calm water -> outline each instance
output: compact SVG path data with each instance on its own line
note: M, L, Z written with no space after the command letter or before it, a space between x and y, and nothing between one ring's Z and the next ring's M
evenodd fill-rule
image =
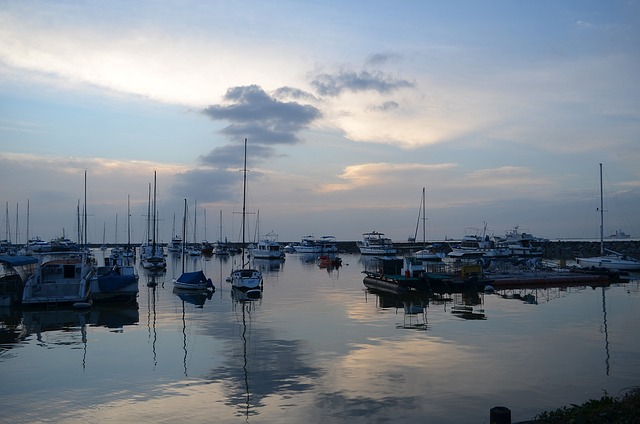
M259 263L265 278L263 299L247 304L233 302L227 278L233 260L187 258L187 270L202 267L217 287L212 297L181 297L173 292L172 278L180 275L181 260L169 257L168 272L156 278L157 288L147 287L149 274L142 269L138 306L126 308L93 307L90 311L54 310L43 312L0 309L2 344L0 348L0 406L4 422L133 422L373 423L414 422L445 423L487 423L491 406L509 406L513 422L533 418L537 413L609 394L617 397L624 389L640 384L640 281L634 280L603 289L582 288L531 290L465 297L456 294L439 301L407 303L365 292L362 280L366 262L358 255L343 255L344 266L330 272L298 255L289 255L284 263Z

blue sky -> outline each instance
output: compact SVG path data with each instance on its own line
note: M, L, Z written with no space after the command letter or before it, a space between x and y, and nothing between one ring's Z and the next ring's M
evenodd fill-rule
M427 235L429 239L461 238L469 227L486 227L497 235L515 227L549 238L593 238L598 236L598 162L605 165L605 234L621 229L636 236L640 233L640 116L640 4L636 1L511 1L235 2L183 1L95 2L0 1L0 117L1 201L8 206L11 238L24 242L29 201L29 235L45 238L76 234L77 202L84 202L84 175L87 171L87 203L90 241L101 242L104 227L109 241L126 239L127 197L131 199L132 239L137 242L144 238L149 183L157 171L161 239L170 238L175 214L180 223L184 198L196 209L198 238L206 238L219 238L219 213L223 210L223 236L238 239L241 204L242 142L249 138L249 219L254 232L259 209L259 233L275 232L282 241L331 234L342 240L358 240L365 231L378 230L399 241L415 233L422 187L427 191Z

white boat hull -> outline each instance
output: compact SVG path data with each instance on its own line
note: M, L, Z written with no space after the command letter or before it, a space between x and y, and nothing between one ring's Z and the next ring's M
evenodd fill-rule
M601 257L583 258L577 258L577 263L584 268L602 268L612 270L629 271L640 270L640 261L633 259L625 259L615 256L599 256Z

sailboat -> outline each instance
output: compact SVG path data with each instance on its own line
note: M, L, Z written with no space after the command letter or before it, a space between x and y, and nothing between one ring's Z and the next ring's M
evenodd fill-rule
M122 256L126 258L134 258L135 254L135 250L131 246L131 241L130 216L131 218L130 209L130 197L128 194L127 222L127 245L123 252Z
M194 290L206 290L211 289L215 290L211 279L207 279L202 270L191 272L185 272L185 242L182 245L182 272L181 276L173 281L175 289ZM187 208L187 201L185 198L184 203L183 234L183 239L186 243L186 230Z
M423 242L423 248L413 254L413 257L420 260L435 261L442 261L442 257L437 254L438 253L433 252L432 248L426 245L426 221L425 208L426 210L425 201L425 189L423 186L422 190L421 213L419 213L419 217L418 226L420 220L422 220ZM416 234L417 232L417 226L416 228Z
M154 182L152 215L149 213L149 219L152 223L151 245L144 245L142 262L143 268L154 270L162 270L166 269L166 261L164 257L162 246L156 243L156 227L157 223L156 208L156 173L154 170Z
M246 175L247 171L246 167L247 157L247 140L245 137L244 144L244 156L243 179L243 195L242 218L242 260L239 268L234 268L227 280L232 284L232 288L242 292L248 297L257 297L261 296L262 286L262 274L259 270L246 267L249 263L245 263L246 235Z
M638 259L624 255L609 249L604 249L604 225L603 194L602 171L602 164L599 164L600 172L600 255L595 257L583 258L576 258L577 263L584 268L598 268L602 269L623 271L640 270L640 262Z

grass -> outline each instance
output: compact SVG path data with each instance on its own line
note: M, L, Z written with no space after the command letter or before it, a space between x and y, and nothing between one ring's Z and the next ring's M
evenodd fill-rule
M567 424L613 424L640 423L640 387L634 387L621 396L617 398L612 397L605 393L600 400L590 400L581 405L571 405L571 407L563 407L553 411L538 414L530 423L547 424L554 424L558 423Z

